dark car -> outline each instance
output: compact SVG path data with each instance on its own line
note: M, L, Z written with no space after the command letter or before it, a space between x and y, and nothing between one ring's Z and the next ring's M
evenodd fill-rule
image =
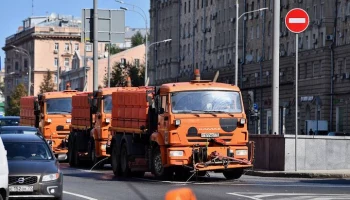
M9 177L8 181L9 185L10 198L27 198L62 199L63 189L63 175L59 168L59 163L45 140L41 135L25 134L2 134L0 137L2 138L5 148L7 151L7 157L9 169Z
M29 126L0 126L0 134L38 134L42 135L39 129L35 127Z
M18 116L3 116L1 117L0 118L0 126L18 126L20 121L20 117Z

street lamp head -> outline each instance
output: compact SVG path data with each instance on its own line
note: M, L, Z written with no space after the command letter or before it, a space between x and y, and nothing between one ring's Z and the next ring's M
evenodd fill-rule
M123 3L125 2L121 1L116 0L117 3L125 4Z
M125 7L120 7L121 10L123 10L127 11L129 9Z
M163 40L163 42L168 42L173 40L171 39L165 39L167 40Z
M267 7L265 8L258 9L260 10L258 11L266 10L269 8Z

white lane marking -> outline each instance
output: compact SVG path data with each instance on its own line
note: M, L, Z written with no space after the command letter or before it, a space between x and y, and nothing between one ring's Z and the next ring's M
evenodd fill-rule
M260 200L262 199L253 197L240 194L236 193L227 193L227 194L235 196L247 198L255 200Z
M306 19L304 18L289 18L289 23L306 23Z
M64 194L67 194L75 196L86 199L91 200L99 200L97 199L86 196L75 193L67 192L68 191L63 191Z

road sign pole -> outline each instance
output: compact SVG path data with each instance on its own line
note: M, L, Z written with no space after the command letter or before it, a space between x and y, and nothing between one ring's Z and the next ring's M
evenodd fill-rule
M278 0L274 1L274 11L273 17L274 15L273 24L274 29L273 34L273 67L272 74L273 78L272 89L272 104L273 102L272 109L272 133L274 134L278 134L279 126L279 87L280 83L279 78L279 55L280 47L279 49L280 41L280 2L281 1Z
M298 97L298 42L298 34L296 34L296 40L295 38L296 46L295 44L296 50L296 57L295 74L295 171L299 170L298 169L297 160L297 150L298 132Z
M98 89L98 9L97 11L98 4L98 0L93 0L93 39L93 91L99 90Z
M309 17L308 13L304 10L299 8L294 8L288 12L285 18L285 23L287 28L292 32L296 34L296 40L295 38L296 46L295 44L296 50L296 54L295 52L296 57L295 72L295 171L299 170L298 169L297 161L298 157L297 154L298 132L299 131L298 124L298 100L299 102L298 93L298 73L299 75L298 68L298 59L299 39L298 34L305 31L307 28L309 24Z

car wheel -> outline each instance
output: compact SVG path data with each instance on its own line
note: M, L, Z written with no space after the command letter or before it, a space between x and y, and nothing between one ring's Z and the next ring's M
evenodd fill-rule
M229 180L238 179L243 175L243 170L242 168L238 168L236 169L232 169L224 171L223 172L223 176L224 174L225 178Z
M130 169L128 163L128 155L126 143L125 142L122 146L121 153L121 163L120 161L122 174L124 177L129 177L130 175Z
M111 164L113 172L115 176L119 176L120 174L120 157L121 156L117 155L117 147L115 143L112 148L111 157Z

